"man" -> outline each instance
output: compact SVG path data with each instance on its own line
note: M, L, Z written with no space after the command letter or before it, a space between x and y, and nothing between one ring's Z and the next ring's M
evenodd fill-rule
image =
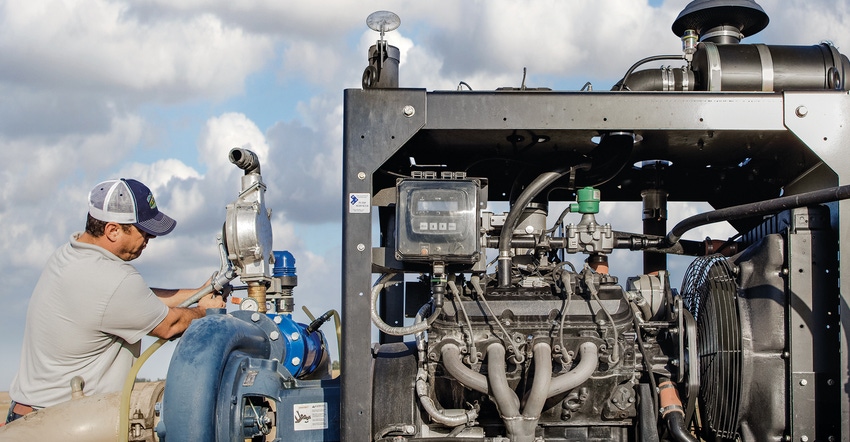
M119 391L141 349L141 338L146 335L169 339L184 332L192 320L203 317L207 308L222 308L226 305L220 296L212 294L200 299L197 308L180 308L178 305L200 289L165 290L148 287L130 261L139 257L150 239L170 233L176 225L175 221L158 210L151 191L141 182L129 178L101 182L89 193L89 209L85 232L74 234L69 243L60 248L50 257L30 299L19 370L10 388L11 404L7 423L37 409L60 403L71 399L70 381L75 376L83 376L86 395Z

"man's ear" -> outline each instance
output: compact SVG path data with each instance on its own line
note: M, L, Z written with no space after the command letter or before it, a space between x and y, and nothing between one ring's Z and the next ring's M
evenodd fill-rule
M123 229L121 225L117 223L110 222L105 225L104 230L104 236L111 241L117 241L118 237L122 232Z

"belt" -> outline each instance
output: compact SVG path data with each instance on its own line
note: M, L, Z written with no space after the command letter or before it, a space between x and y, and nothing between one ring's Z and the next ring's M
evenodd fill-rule
M34 408L31 406L19 403L15 403L13 410L12 408L13 413L23 416L28 414L34 411Z

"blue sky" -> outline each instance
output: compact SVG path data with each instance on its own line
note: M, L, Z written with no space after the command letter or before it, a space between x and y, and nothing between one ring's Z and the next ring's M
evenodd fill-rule
M386 38L401 50L400 86L446 90L465 80L478 91L520 84L524 67L528 69L527 85L575 91L591 80L597 90L609 89L633 62L650 55L676 53L681 45L669 26L688 1L630 0L349 1L331 0L321 2L197 0L175 2L170 0L0 1L0 180L1 265L6 277L0 292L0 358L0 390L6 390L17 368L29 295L49 254L83 227L88 190L100 180L121 176L138 178L152 188L161 208L179 222L170 236L155 239L134 264L153 287L193 287L199 285L219 266L213 238L224 220L224 206L236 197L240 173L226 159L232 147L248 147L260 155L273 219L276 249L289 249L297 258L299 279L295 301L317 313L339 307L342 90L359 86L368 48L378 37L364 25L368 13L384 9L398 13L403 24ZM828 38L844 53L850 53L850 9L848 0L759 0L772 20L766 31L744 42L812 45ZM612 223L617 230L639 230L640 207L604 208L599 221ZM143 376L163 377L170 352L166 348L144 367ZM671 209L671 223L698 210L691 205Z

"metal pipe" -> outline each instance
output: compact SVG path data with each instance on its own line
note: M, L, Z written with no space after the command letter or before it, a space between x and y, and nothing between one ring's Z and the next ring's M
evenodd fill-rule
M533 358L535 366L533 382L529 395L523 410L523 416L530 418L539 419L541 413L544 406L551 383L552 377L552 350L548 343L539 342L533 346Z
M266 302L266 286L258 281L248 282L248 286L247 293L248 297L253 299L257 301L259 313L266 313L267 309Z
M642 59L635 63L629 68L621 81L616 84L615 89L618 87L618 91L622 91L628 81L629 77L633 73L635 69L641 65L649 62L654 61L677 59L684 59L684 56L680 54L676 54L674 55L660 55L647 57Z
M119 431L120 397L120 392L113 392L81 397L38 410L10 423L0 427L0 441L8 442L41 440L71 442L115 442L123 433L125 441L128 437L128 427L124 427L123 431Z
M510 387L507 381L505 353L505 349L501 344L493 343L487 347L488 378L492 394L501 415L505 418L517 417L520 416L520 405L519 400L516 394Z
M648 235L661 236L665 234L667 225L667 201L668 193L660 189L648 189L641 192L643 207L643 234ZM643 252L643 274L654 274L660 271L667 269L667 255L649 252ZM657 164L654 168L645 168L649 170L655 169L657 174L660 167Z
M474 371L462 363L462 359L460 350L458 346L454 344L445 344L441 350L441 355L444 366L447 372L459 382L466 387L485 394L489 394L489 389L486 376L480 373Z
M552 378L547 397L551 397L567 391L587 381L596 369L598 365L598 349L595 343L589 342L585 342L580 345L579 354L580 360L577 366L572 370L559 376Z
M770 200L729 207L692 216L681 221L675 225L665 238L662 247L669 247L677 243L683 234L692 229L701 226L718 222L765 215L774 214L785 210L846 199L850 198L850 185L836 187L777 198Z
M256 154L248 149L234 148L229 153L229 160L239 168L245 171L245 175L252 174L260 174L260 162Z

